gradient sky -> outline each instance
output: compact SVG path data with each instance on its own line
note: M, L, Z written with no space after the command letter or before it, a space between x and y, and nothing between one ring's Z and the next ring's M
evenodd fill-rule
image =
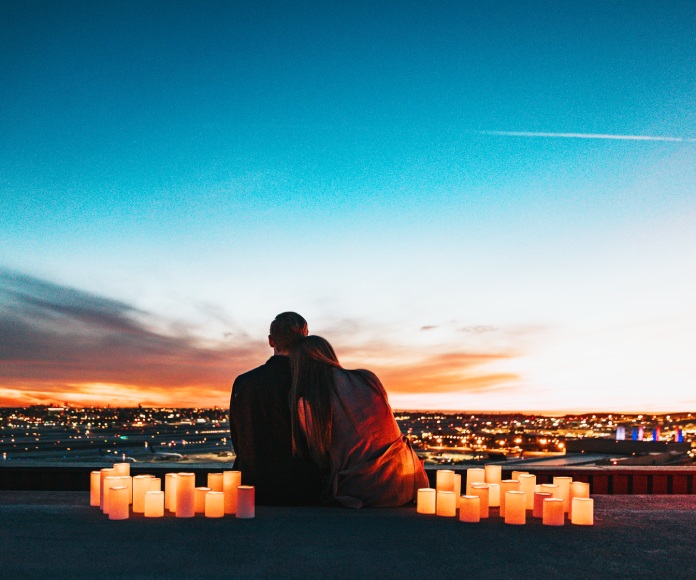
M394 408L547 411L696 411L696 4L692 0L449 2L240 2L3 0L0 4L0 405L58 402L198 406L227 405L233 377L271 356L266 341L269 321L280 311L296 310L309 319L310 331L329 338L346 368L371 368L383 380Z

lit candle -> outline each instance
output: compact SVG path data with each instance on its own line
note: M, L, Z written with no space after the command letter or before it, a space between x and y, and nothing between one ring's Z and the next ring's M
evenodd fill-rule
M527 474L521 474L518 476L518 480L520 483L520 491L526 494L526 510L532 510L534 506L534 497L536 482L536 475L525 473Z
M209 473L207 479L207 486L213 491L220 492L224 492L223 481L223 473L221 472L219 473Z
M111 488L119 486L122 486L121 477L113 475L115 476L105 476L103 484L103 511L105 514L109 514L110 508L109 496Z
M589 483L582 482L578 481L573 481L570 485L570 504L569 517L573 518L572 517L573 501L574 498L590 498L590 488Z
M573 497L572 502L572 509L571 524L578 525L593 526L593 506L594 500L590 498Z
M543 503L544 499L553 497L553 494L549 492L534 492L534 498L533 517L538 518L543 518Z
M480 518L484 519L489 517L489 488L488 484L482 483L473 483L471 486L471 495L477 495L480 499Z
M223 489L225 496L225 514L235 514L237 507L237 503L238 487L241 486L241 481L242 475L241 471L225 471L223 474Z
M556 526L564 526L564 511L563 507L564 501L560 498L545 498L543 501L543 508L542 521L543 525Z
M519 480L519 476L524 474L528 474L528 472L520 471L512 471L510 479L513 480Z
M560 487L556 484L541 484L541 491L551 493L553 498L562 499L560 496Z
M221 491L213 491L211 490L205 494L205 518L222 518L224 515L224 504L225 494Z
M177 518L185 518L194 517L195 513L194 509L195 505L195 473L177 473L176 484L176 506L175 513Z
M452 517L456 516L456 497L453 491L437 491L436 512L437 516Z
M161 478L150 477L150 485L148 491L161 491L161 482L162 482Z
M480 496L475 496L466 495L460 497L459 506L459 520L463 522L476 523L480 521Z
M485 483L485 470L482 468L468 468L466 474L466 495L471 495L470 491L470 487L472 483Z
M539 484L535 485L535 494L536 492L540 492L542 491L541 486L542 485Z
M422 488L418 489L417 498L417 513L426 514L436 514L436 489L432 488Z
M161 491L145 491L144 506L144 516L150 518L158 518L164 516L164 510L165 492Z
M177 478L177 474L173 473L165 473L164 508L175 513L176 509L176 502L177 494L176 490Z
M519 491L519 485L520 485L518 480L502 480L500 486L500 511L499 513L501 517L505 517L506 503L507 498L506 493L509 491Z
M526 524L526 493L521 491L507 491L505 494L505 524L522 525Z
M249 519L255 517L255 490L254 486L249 486L241 485L237 487L236 502L236 517L239 518Z
M462 478L461 474L456 474L455 472L454 477L454 489L455 497L458 498L461 496L461 482Z
M132 477L129 475L124 476L124 475L119 476L121 477L122 485L128 489L129 495L129 504L132 504L133 500L133 492Z
M436 470L436 489L439 493L439 491L454 491L454 470Z
M208 487L196 487L194 491L194 513L205 513L205 501L207 492L212 490Z
M485 483L493 483L500 484L502 477L502 469L501 465L492 464L484 465L485 477Z
M117 474L115 468L104 468L100 470L100 509L104 510L104 479L108 476L116 476Z
M129 476L130 474L130 464L128 463L117 463L113 465L113 468L117 471L117 475L124 476Z
M145 493L150 490L151 480L154 477L150 475L137 475L133 477L133 513L144 513L144 507Z
M490 483L486 485L488 485L489 491L489 507L500 507L500 483Z
M100 506L101 484L101 471L90 471L90 506Z
M129 518L129 491L127 487L123 486L110 487L108 495L109 512L109 519L114 520L123 520Z
M570 483L572 482L572 478L563 476L553 477L553 483L559 486L559 497L564 500L564 512L568 512L570 508Z

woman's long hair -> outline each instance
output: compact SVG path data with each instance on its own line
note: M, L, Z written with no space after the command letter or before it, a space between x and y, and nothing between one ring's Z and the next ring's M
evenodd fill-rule
M326 466L327 456L331 443L332 420L331 403L331 396L335 389L333 370L341 367L331 344L320 336L310 335L295 343L290 352L290 358L292 373L292 386L290 399L293 453L306 457L310 457L322 467Z

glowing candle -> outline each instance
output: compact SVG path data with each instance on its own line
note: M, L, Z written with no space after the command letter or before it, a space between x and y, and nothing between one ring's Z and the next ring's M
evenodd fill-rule
M454 489L455 497L458 498L461 496L461 482L462 478L460 474L454 474Z
M493 483L500 484L502 477L502 469L501 465L489 464L484 465L485 477L485 483Z
M220 492L224 492L223 481L223 473L221 472L219 473L209 473L207 479L207 486L213 491Z
M177 494L176 490L177 478L177 474L173 473L165 473L164 508L175 513L176 509L176 502Z
M436 470L436 489L439 493L439 491L454 491L454 470Z
M90 471L90 506L100 506L101 484L101 471Z
M534 497L536 482L536 475L530 474L521 474L518 476L518 480L520 483L520 491L526 493L526 510L532 510L534 506Z
M589 483L581 482L577 481L573 481L570 485L570 504L569 517L573 518L572 517L573 501L574 498L590 498L590 488Z
M104 481L105 477L110 476L116 476L117 474L115 469L111 468L105 468L100 470L100 508L104 511Z
M466 495L460 497L459 506L459 520L463 522L476 523L480 521L480 496L475 496Z
M128 463L117 463L113 465L113 467L116 471L118 476L129 476L130 474L130 464Z
M133 477L133 513L144 513L144 509L145 493L150 490L151 480L154 477L150 475L137 475Z
M196 487L194 491L194 513L205 513L205 501L207 492L212 490L208 487Z
M225 514L232 514L236 513L237 503L238 487L241 486L241 481L242 475L241 471L225 471L223 474L223 489L225 496Z
M108 495L109 512L109 519L114 520L123 520L129 518L129 504L128 500L129 496L129 491L127 487L123 486L110 487Z
M564 502L564 512L568 512L570 508L570 484L572 481L572 477L553 477L553 483L559 486L559 496Z
M183 518L194 517L195 513L194 509L195 505L195 473L177 473L176 484L176 506L175 513L177 518Z
M105 476L103 484L103 511L105 514L109 514L110 506L109 499L110 489L113 487L122 486L120 476Z
M473 483L471 486L471 495L477 495L480 499L480 518L484 519L489 517L489 488L488 484L480 483Z
M485 483L485 470L482 468L468 468L466 474L466 495L471 495L470 491L470 487L472 483Z
M489 507L500 507L500 483L490 483L486 485L488 485L489 491Z
M254 486L249 486L241 485L237 487L236 502L236 517L239 518L249 519L255 517L255 490Z
M535 494L536 492L540 492L542 491L541 486L542 485L539 484L535 485Z
M526 493L521 491L507 491L505 494L505 524L522 525L526 524Z
M418 489L417 498L417 513L426 514L436 514L436 489L432 488L422 488Z
M223 491L213 491L211 490L205 494L205 518L222 518L224 515L224 502L225 496Z
M502 480L500 486L500 511L499 513L501 517L505 517L506 503L507 498L506 493L509 491L519 491L519 485L520 485L518 480Z
M553 498L562 499L560 496L560 490L558 484L541 484L541 491L551 493Z
M161 482L162 482L161 478L150 477L150 483L148 491L161 491Z
M593 526L593 506L594 500L590 498L573 497L572 502L572 509L571 524L578 525Z
M164 516L164 512L165 492L161 491L145 491L144 506L144 517L157 518Z
M563 507L564 501L560 498L545 498L543 501L543 508L542 521L543 525L556 526L564 526L564 511Z
M452 517L456 516L456 497L453 491L437 491L436 512L437 516Z
M553 497L553 494L549 492L534 492L534 498L533 517L538 518L543 518L543 503L544 499Z
M519 476L522 475L528 474L528 472L518 471L512 471L510 479L513 480L519 480Z
M122 485L128 489L129 495L129 504L132 504L133 500L133 495L132 478L129 474L125 476L121 475L120 478L121 476Z

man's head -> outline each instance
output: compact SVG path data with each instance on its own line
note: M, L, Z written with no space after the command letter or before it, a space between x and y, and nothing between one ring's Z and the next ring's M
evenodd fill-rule
M277 315L270 325L269 344L274 350L274 354L287 354L292 344L300 338L308 335L308 326L306 320L301 316L294 312L284 312Z

